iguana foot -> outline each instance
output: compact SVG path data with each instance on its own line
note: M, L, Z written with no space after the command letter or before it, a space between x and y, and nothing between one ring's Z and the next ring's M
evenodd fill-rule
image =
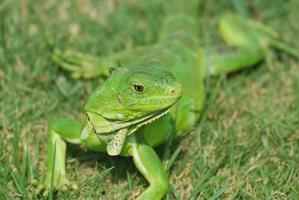
M109 74L108 65L103 58L100 59L92 55L82 53L74 51L69 50L65 51L57 50L57 49L53 51L52 57L53 61L61 67L66 70L70 72L71 72L71 76L74 78L92 78L98 76L108 76Z
M52 190L57 191L66 191L70 189L73 190L77 190L78 188L78 186L74 183L69 180L65 175L59 176L61 177L51 179L51 176L50 178L46 177L45 181L38 186L37 189L37 193L42 193L43 196L48 196L50 191Z

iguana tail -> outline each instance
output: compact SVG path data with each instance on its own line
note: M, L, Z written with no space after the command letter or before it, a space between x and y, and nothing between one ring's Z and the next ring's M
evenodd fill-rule
M166 16L163 21L159 37L159 42L166 41L180 40L181 42L184 41L184 43L194 43L193 37L198 35L198 26L196 18L196 14L198 13L198 8L200 7L202 0L173 0L165 2Z
M165 6L167 14L168 15L174 14L183 13L187 15L194 15L197 13L198 9L202 2L202 0L172 0L170 1L165 1Z

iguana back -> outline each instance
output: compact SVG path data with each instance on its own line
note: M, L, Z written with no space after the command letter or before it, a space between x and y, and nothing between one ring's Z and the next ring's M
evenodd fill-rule
M196 18L196 12L199 4L199 0L191 0L187 1L178 0L171 2L167 9L165 19L163 20L157 43L145 53L134 60L131 64L132 66L137 65L151 63L166 68L173 73L177 80L183 85L183 100L172 109L172 113L175 117L178 131L187 131L190 127L199 117L202 109L205 96L203 78L204 80L204 61L200 47L199 36L199 27ZM176 110L184 110L176 108L182 106L186 107L186 113L182 114L183 116L187 113L194 113L190 119L192 119L189 123L181 122L180 117ZM187 123L184 125L177 125L182 123Z

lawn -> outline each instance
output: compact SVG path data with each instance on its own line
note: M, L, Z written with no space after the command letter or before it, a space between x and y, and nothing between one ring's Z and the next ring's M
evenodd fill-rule
M1 0L0 5L0 199L40 199L44 197L36 193L36 186L42 179L45 165L48 119L55 116L83 119L82 109L90 93L103 79L81 80L74 80L66 73L51 62L51 48L72 49L100 56L146 44L156 42L160 23L165 15L165 5L158 0L149 1L143 0L105 0L100 1L84 0L47 1L29 0ZM278 199L299 199L299 61L283 53L272 50L268 54L266 60L251 68L229 76L208 80L208 98L205 111L197 129L183 139L175 142L169 151L173 153L177 148L182 148L169 172L171 187L165 199ZM63 199L133 199L147 187L147 183L135 169L130 158L112 158L104 154L92 152L70 145L67 154L67 171L70 179L78 184L79 190L59 192L48 198ZM299 0L243 0L208 0L198 9L201 44L206 47L222 44L217 31L217 22L221 15L229 10L257 19L277 30L288 41L295 47L299 49ZM164 146L158 149L159 155L164 155Z

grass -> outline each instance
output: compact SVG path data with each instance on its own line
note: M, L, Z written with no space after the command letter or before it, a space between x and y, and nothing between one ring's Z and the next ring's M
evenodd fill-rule
M156 40L160 23L165 13L162 5L158 0L152 1L133 0L127 1L108 0L104 1L79 0L71 1L4 0L0 2L0 199L39 199L43 197L35 193L35 184L42 178L45 167L47 128L47 119L53 116L61 116L73 118L83 118L82 109L89 94L102 80L73 80L64 72L51 63L49 43L60 48L70 48L98 55L102 55L150 43ZM252 68L219 80L212 80L209 86L209 96L205 118L199 124L198 129L174 145L170 152L174 152L179 146L182 150L170 170L171 188L165 199L297 199L299 195L299 123L298 119L299 107L299 62L281 53L271 51L266 61ZM60 192L54 196L58 199L131 199L139 195L148 184L134 168L130 159L124 158L111 158L105 155L84 151L70 145L68 152L67 170L69 177L79 185L80 189L76 191ZM299 48L298 36L299 26L297 22L299 5L296 0L250 1L225 0L219 1L214 0L205 2L200 19L202 44L207 46L221 43L215 25L221 13L231 10L259 19L275 28L295 47ZM163 148L158 151L163 154Z

